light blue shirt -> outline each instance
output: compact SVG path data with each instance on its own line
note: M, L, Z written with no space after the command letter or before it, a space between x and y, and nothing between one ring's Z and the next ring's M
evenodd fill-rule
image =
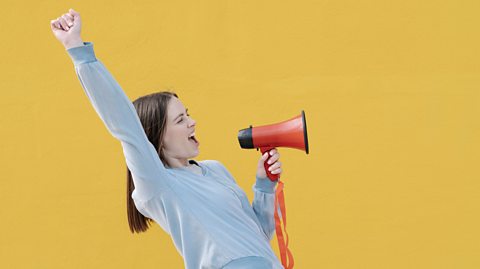
M274 232L274 191L276 183L264 178L256 178L256 182L253 186L254 198L251 205L245 193L236 183L233 177L221 163L215 160L189 161L200 166L202 173L198 174L184 168L168 168L163 165L153 145L149 142L133 105L114 78L96 57L91 42L84 42L83 46L71 48L67 50L73 61L77 75L84 90L92 105L110 133L121 142L127 165L131 172L135 187L131 196L139 212L159 224L172 238L176 248L183 257L186 269L215 268L241 268L229 265L238 264L247 264L245 268L261 268L251 266L257 261L264 265L271 264L271 268L283 268L269 244Z

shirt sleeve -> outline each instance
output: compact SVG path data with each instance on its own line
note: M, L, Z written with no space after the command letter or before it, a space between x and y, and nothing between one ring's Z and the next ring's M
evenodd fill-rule
M134 181L136 194L146 200L154 195L168 187L166 178L168 174L155 149L148 139L146 135L133 105L114 78L100 61L96 59L93 48L93 43L89 42L84 42L83 46L75 47L68 49L67 51L73 62L75 67L76 74L90 102L112 136L119 140L121 143L127 166L131 172Z
M256 182L253 186L254 196L252 203L253 210L257 217L265 234L266 234L269 240L271 240L273 236L275 229L274 211L275 195L275 188L277 181L273 182L267 178L262 178L256 177Z

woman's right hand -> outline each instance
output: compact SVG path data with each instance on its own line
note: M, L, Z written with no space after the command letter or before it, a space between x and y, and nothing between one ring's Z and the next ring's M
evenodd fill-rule
M72 9L69 9L69 12L64 14L56 19L51 21L51 27L52 31L55 36L62 44L66 49L83 45L83 41L80 36L81 30L81 18L79 13Z

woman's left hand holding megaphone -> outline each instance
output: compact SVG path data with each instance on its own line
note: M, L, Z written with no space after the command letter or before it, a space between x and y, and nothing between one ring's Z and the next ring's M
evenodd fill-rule
M278 175L282 172L281 163L279 160L280 156L279 151L275 148L274 148L263 154L258 163L257 174L255 175L259 178L267 178L267 173L265 170L265 161L267 161L267 165L266 165L271 173L275 175L278 174ZM270 158L268 158L269 156L270 154Z

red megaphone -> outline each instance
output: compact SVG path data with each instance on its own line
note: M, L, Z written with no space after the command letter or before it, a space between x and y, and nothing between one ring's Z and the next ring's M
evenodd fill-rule
M260 148L262 155L271 149L277 147L286 147L293 148L305 151L308 155L309 151L305 114L303 110L302 110L301 114L291 119L279 123L255 127L250 126L250 127L239 131L238 138L241 148L251 149L252 148ZM280 174L272 174L268 169L267 160L264 164L269 179L273 181L278 180Z

